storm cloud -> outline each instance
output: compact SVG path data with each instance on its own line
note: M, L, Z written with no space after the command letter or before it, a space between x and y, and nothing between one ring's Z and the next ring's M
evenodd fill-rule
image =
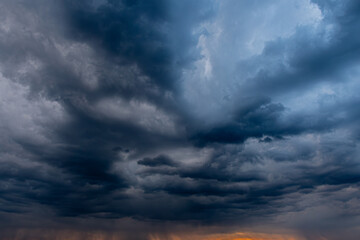
M359 225L360 153L359 103L360 23L360 5L356 0L336 1L284 1L214 1L136 0L48 1L2 0L0 7L0 239L54 239L55 235L62 239L87 239L92 238L115 239L195 239L220 233L234 233L257 239L268 234L273 238L291 236L297 239L357 239L360 233Z

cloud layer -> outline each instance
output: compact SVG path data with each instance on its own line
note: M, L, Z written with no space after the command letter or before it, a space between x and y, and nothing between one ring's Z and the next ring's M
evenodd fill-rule
M356 239L359 234L360 129L357 124L360 114L359 81L360 41L358 33L360 4L353 0L339 1L209 1L126 1L99 0L87 1L15 1L5 0L0 3L0 220L0 239L50 239L54 234L65 237L86 238L83 232L96 231L105 239L120 237L127 239L174 239L182 232L204 231L213 234L221 232L257 232L287 236L291 234L298 239Z

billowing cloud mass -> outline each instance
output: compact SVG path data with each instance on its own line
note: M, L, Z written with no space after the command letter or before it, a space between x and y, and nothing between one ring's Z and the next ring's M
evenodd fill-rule
M360 116L360 34L360 2L355 0L276 0L272 1L202 0L88 0L71 1L25 0L1 0L0 8L0 239L149 239L237 239L356 240L360 234L360 128L358 124Z

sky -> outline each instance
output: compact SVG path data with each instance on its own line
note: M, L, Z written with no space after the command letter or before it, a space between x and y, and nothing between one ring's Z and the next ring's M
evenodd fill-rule
M358 239L360 232L360 95L360 34L360 2L356 0L180 0L0 0L0 240L82 240L318 240Z

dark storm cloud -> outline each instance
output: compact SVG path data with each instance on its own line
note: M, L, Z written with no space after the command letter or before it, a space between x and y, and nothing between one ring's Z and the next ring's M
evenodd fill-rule
M15 140L23 150L33 155L33 160L47 164L58 169L66 175L59 184L52 184L50 180L46 178L38 180L34 174L25 174L32 169L19 171L22 168L14 166L17 171L13 176L5 179L10 180L19 174L14 189L26 181L30 181L30 185L37 189L35 193L24 191L20 201L26 201L27 198L45 204L54 206L63 215L74 215L99 212L90 206L100 198L100 204L106 199L105 195L111 195L114 191L123 189L128 186L124 179L111 171L114 162L121 160L117 151L113 151L117 146L136 148L140 145L145 149L164 141L171 142L171 139L155 134L150 134L145 130L129 122L114 122L110 120L100 119L87 109L88 99L92 94L81 84L81 80L59 55L54 48L46 49L46 43L25 34L15 44L23 45L23 41L30 40L27 48L19 50L14 47L9 50L21 56L31 55L43 62L46 67L21 78L29 78L35 80L29 83L33 90L32 94L36 96L44 94L51 99L61 98L59 102L70 117L70 121L66 124L52 127L46 125L46 129L52 128L57 138L50 146L40 146L29 139L19 139ZM18 10L9 2L9 8L13 11L14 15L33 10L24 4ZM4 76L9 77L16 74L16 67L12 67L4 72ZM50 12L56 11L50 3L36 2L42 10L43 4L50 8ZM132 48L138 50L142 47L131 39L126 40L136 45ZM42 11L38 17L49 17L47 12ZM156 18L159 13L155 11L147 14ZM121 21L132 22L131 16ZM95 15L92 20L97 22L99 16ZM103 33L99 31L98 36L102 37ZM135 12L133 16L141 17ZM161 7L161 2L155 4ZM134 6L134 10L141 8ZM125 34L131 38L130 33ZM44 23L44 28L49 27ZM134 31L134 35L139 33ZM142 60L136 59L140 63ZM146 7L143 11L147 11ZM172 81L171 77L168 81Z
M359 25L358 10L358 4L351 1L328 4L320 1L319 5L324 15L324 24L331 28L331 38L324 29L314 34L314 30L310 27L299 27L294 35L289 38L282 38L266 43L262 53L252 58L240 61L237 66L236 74L242 75L247 71L254 71L255 75L251 77L243 84L238 87L242 96L232 96L237 105L231 114L232 118L230 122L198 133L193 136L197 143L201 145L213 142L228 143L241 143L251 137L294 135L307 132L328 130L342 123L343 119L338 119L335 112L346 110L349 114L357 110L351 107L347 109L332 109L333 112L326 114L320 113L310 116L305 113L286 119L280 119L286 109L282 103L271 102L273 98L294 92L300 92L327 81L335 84L348 81L343 74L346 69L356 65L359 60L359 36L355 33Z
M174 75L173 66L174 58L172 54L167 42L166 35L162 30L166 22L170 21L167 10L167 1L121 1L123 2L110 1L96 9L91 9L91 3L85 1L75 2L68 1L64 3L67 9L71 36L81 41L90 41L102 48L109 54L120 58L119 60L129 64L134 63L138 64L141 70L155 82L165 88L172 88L174 81Z
M250 54L243 49L245 57L237 58L237 48L226 44L226 38L237 39L231 34L238 31L245 36L258 27L247 14L234 14L227 7L265 15L269 8L279 5L282 13L289 2L281 1L264 4L226 2L198 1L46 1L38 0L31 3L24 1L3 1L0 5L0 118L0 219L3 223L20 215L43 221L47 217L56 224L83 229L97 228L116 232L116 227L107 228L97 224L119 218L132 218L140 222L155 221L162 223L175 220L173 224L190 221L202 224L246 226L254 222L265 225L271 222L301 231L308 240L320 235L327 236L338 218L359 223L354 213L360 204L357 195L360 180L358 110L357 84L360 39L357 33L360 5L354 1L317 1L302 3L318 8L321 17L316 24L308 23L294 26L293 32L265 39L262 51ZM145 239L152 230L144 225L132 232L141 232L132 239ZM25 217L17 225L23 227L33 227ZM89 217L94 221L90 226L81 225ZM16 223L6 223L1 229L11 226L16 229ZM227 17L233 18L234 26L229 26ZM73 217L73 223L66 222L63 217ZM329 225L317 223L329 218ZM345 226L340 224L336 229L340 232ZM356 232L354 224L348 227Z
M177 25L176 20L170 18L168 3L163 1L145 1L103 2L98 5L85 1L73 3L64 1L61 5L37 1L33 7L19 1L18 6L10 2L4 2L9 12L21 20L14 21L21 29L23 22L32 18L45 19L53 15L59 18L43 23L35 22L35 28L27 27L40 36L37 38L27 32L13 32L21 36L13 44L4 40L2 48L7 48L10 56L28 57L40 62L41 66L22 75L18 74L16 65L26 64L26 60L4 58L4 65L10 67L4 69L3 76L30 86L29 101L44 97L61 105L61 110L66 112L67 120L57 125L40 126L46 131L51 131L54 136L48 136L52 142L40 145L29 138L17 138L16 143L24 151L31 156L31 160L48 165L64 174L58 184L51 183L50 179L36 179L34 174L29 175L24 173L33 171L26 168L21 171L14 188L29 180L32 187L37 189L35 193L24 191L19 201L29 200L52 206L60 215L73 216L103 212L103 216L113 216L138 215L135 208L129 210L106 203L113 197L120 199L116 203L121 204L124 197L121 192L132 186L122 175L121 170L115 171L116 163L125 160L122 156L128 154L140 154L174 145L182 145L184 141L178 137L154 131L152 123L142 122L141 118L147 118L154 114L158 114L158 110L165 107L165 111L173 111L167 106L175 104L172 97L165 97L165 91L173 92L177 78L176 68L182 67L181 61L187 62L186 57L191 46L186 42L182 45L180 55L172 52L171 25ZM96 105L102 98L119 98L132 114L124 119L115 119L111 116L98 115L104 105ZM98 59L94 59L82 70L83 53L92 58L89 48L81 49L85 43L96 52ZM91 79L91 74L98 78L96 92L87 85ZM177 165L161 155L156 160L162 165ZM162 127L168 123L167 112L163 112L164 119L154 118ZM75 52L67 54L61 46L73 45ZM136 113L143 105L145 110L149 109L148 117ZM59 23L59 28L64 30L65 36L50 27ZM144 165L154 164L149 162L149 158L144 158ZM134 106L129 106L127 101L134 101ZM181 33L190 35L185 28ZM80 57L76 52L80 46ZM122 106L118 115L122 117ZM94 69L90 75L85 72ZM10 182L14 176L5 179ZM26 48L17 48L25 44ZM40 12L32 10L39 8ZM15 37L9 34L8 38ZM25 17L20 16L25 12Z
M340 76L337 74L358 61L359 38L355 33L355 29L358 28L359 22L356 4L346 1L344 9L340 16L334 16L325 9L322 10L326 13L324 17L328 24L334 24L336 37L327 40L325 31L321 33L320 37L313 37L310 29L303 28L299 28L298 32L292 37L292 41L280 39L266 45L262 55L255 62L268 61L274 61L275 58L279 63L273 75L270 69L261 71L250 81L249 89L254 89L253 91L271 94L280 92L298 90L315 84L319 81L336 81ZM281 62L284 57L288 57L287 62L290 66L284 66Z
M156 0L154 1L106 1L95 9L88 1L81 1L74 3L70 1L64 1L64 7L66 11L67 24L69 28L67 32L70 38L93 45L100 53L105 54L105 58L113 64L120 65L127 67L134 65L148 78L145 86L139 88L138 79L126 79L134 89L119 89L118 80L123 81L120 76L110 76L121 79L102 79L100 88L96 94L119 94L123 97L134 98L147 98L147 101L155 101L158 106L167 106L174 107L171 99L158 99L145 90L149 89L151 93L155 89L163 94L167 91L178 94L180 71L190 63L201 56L196 47L196 37L192 36L192 25L210 17L212 12L211 6L203 8L202 0L192 4L188 1L180 2ZM185 20L174 11L186 11L189 19Z
M249 101L246 99L243 100L245 107L237 109L233 115L231 122L219 125L196 134L191 137L197 145L202 146L211 143L242 143L250 138L264 138L270 140L269 136L280 139L284 137L306 133L327 131L343 123L345 119L342 119L330 112L321 114L315 116L307 114L295 114L286 118L282 116L286 109L281 103L272 103L269 98L264 99L256 96L253 100Z
M154 158L145 158L143 159L138 161L138 164L152 167L161 166L176 166L176 164L172 159L165 155L160 155Z

